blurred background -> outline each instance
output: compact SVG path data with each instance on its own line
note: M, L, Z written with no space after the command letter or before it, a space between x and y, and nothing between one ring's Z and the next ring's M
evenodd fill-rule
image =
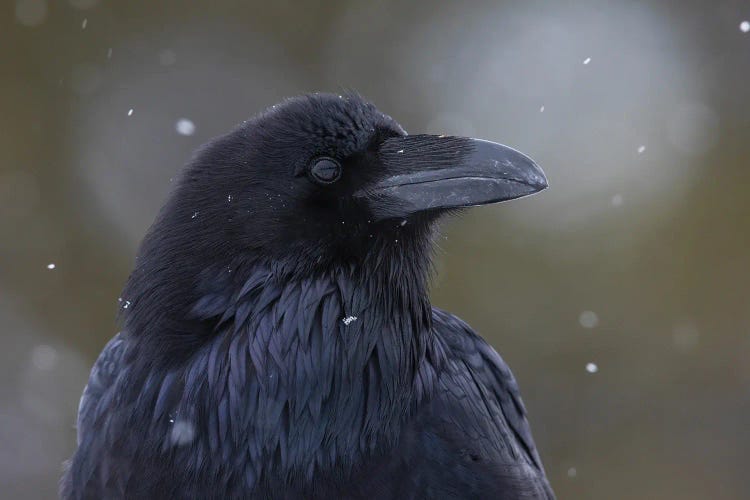
M473 210L442 227L433 302L462 316L489 340L512 367L520 383L548 475L560 499L732 499L750 496L750 250L750 4L746 1L554 1L497 2L367 1L293 2L205 1L5 0L0 17L0 393L0 486L3 498L54 498L62 461L74 450L77 401L96 355L116 330L116 302L141 238L170 189L170 183L196 147L284 97L310 91L357 90L411 131L469 135L508 143L535 158L547 172L552 188L530 199Z

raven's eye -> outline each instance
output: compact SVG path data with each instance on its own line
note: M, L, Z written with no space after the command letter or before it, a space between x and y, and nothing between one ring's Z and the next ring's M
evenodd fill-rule
M331 184L337 181L341 176L342 170L340 164L336 161L330 158L325 157L323 158L318 158L314 163L310 169L310 175L315 182L322 184Z

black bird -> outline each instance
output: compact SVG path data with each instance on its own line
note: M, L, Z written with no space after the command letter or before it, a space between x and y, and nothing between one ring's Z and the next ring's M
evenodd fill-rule
M508 147L485 141L451 136L407 135L399 124L357 95L314 94L284 101L202 147L186 167L183 176L146 235L121 298L122 331L107 344L93 368L78 409L78 445L60 485L65 499L100 498L286 498L440 498L554 498L531 434L517 384L502 358L462 320L431 305L427 294L433 229L440 216L458 208L510 200L547 188L545 174L530 158Z

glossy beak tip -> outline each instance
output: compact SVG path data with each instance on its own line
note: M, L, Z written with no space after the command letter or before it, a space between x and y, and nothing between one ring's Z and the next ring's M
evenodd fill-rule
M534 165L536 168L536 173L537 175L530 185L535 188L537 192L543 191L549 187L549 183L547 177L541 168L535 162Z

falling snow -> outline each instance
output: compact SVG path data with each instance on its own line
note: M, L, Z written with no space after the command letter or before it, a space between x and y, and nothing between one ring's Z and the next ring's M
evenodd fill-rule
M56 264L52 263L50 263L46 265L47 269L52 270L56 268Z
M640 145L637 150L638 154L642 154L645 150L646 149L645 145Z
M404 150L402 149L400 150L398 150L397 153L399 153L399 154L404 152Z
M746 21L742 21L739 26L740 30L744 33L746 33L750 32L750 21L744 20Z
M588 65L591 61L591 58L589 57L587 57L583 62L584 65Z
M697 346L699 338L699 331L696 326L696 325L691 322L687 321L676 325L673 329L673 341L676 348L682 352L688 352L692 350Z
M588 373L593 374L598 372L598 367L595 363L591 362L590 362L586 364L586 370Z
M127 116L132 116L134 111L135 110L131 108L131 110L130 108L127 114Z
M176 131L181 135L190 136L194 134L196 128L194 122L186 118L181 118L176 122L175 127Z
M545 109L545 107L546 106L542 105L539 110L541 114L542 113L543 113Z
M81 28L85 30L87 26L87 22L88 22L87 18L84 18L82 22Z
M123 306L124 309L128 309L131 304L131 302L127 300L126 300Z
M357 317L355 316L348 316L344 318L343 317L342 321L344 324L348 326L351 323L357 320Z
M198 216L199 212L200 211L195 211L191 217L191 219L195 219Z
M573 478L575 478L577 475L577 471L575 467L570 467L567 472L568 477Z
M594 328L598 325L599 321L598 315L595 312L586 310L582 312L579 317L579 323L585 328L590 329Z
M176 63L177 56L175 52L171 49L163 49L159 54L159 61L162 66L168 66L172 65Z
M42 344L34 347L31 353L31 360L33 365L38 369L42 371L50 371L56 367L58 359L58 352L51 346Z
M169 419L172 424L170 435L170 440L173 445L180 446L191 443L195 437L195 428L193 424L185 420L179 420Z
M623 202L623 196L620 194L616 194L612 196L611 201L612 206L617 207L621 206Z

